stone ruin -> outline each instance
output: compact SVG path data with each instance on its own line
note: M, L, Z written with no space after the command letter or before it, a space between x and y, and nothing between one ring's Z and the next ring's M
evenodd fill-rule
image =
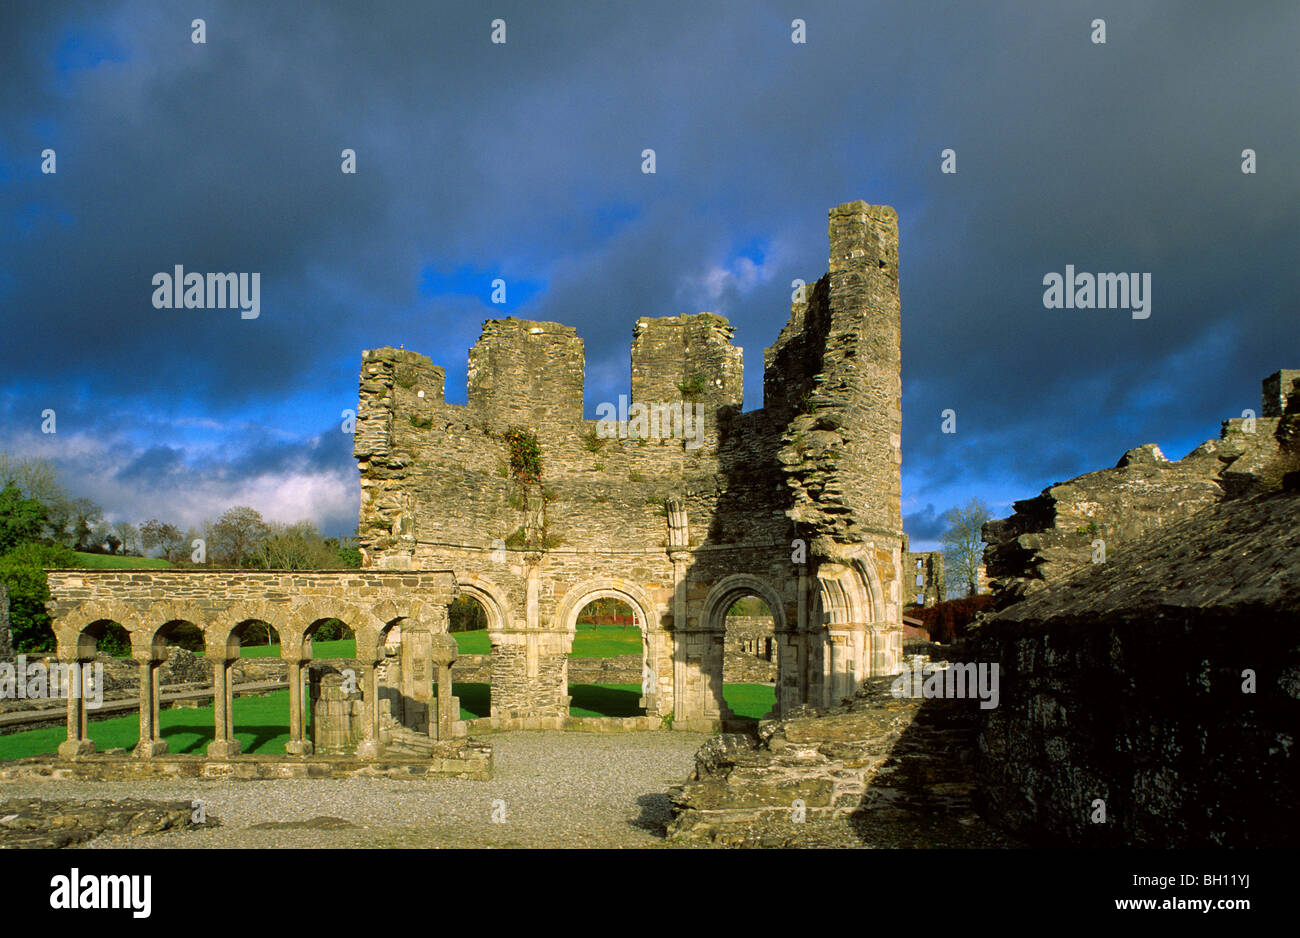
M0 582L0 659L5 659L13 656L14 652L12 638L9 609L9 599L5 585Z
M850 696L866 676L896 672L901 654L904 540L900 506L900 372L897 216L891 208L851 202L829 211L830 271L796 295L788 323L765 354L764 406L743 412L742 357L726 319L709 313L638 319L632 339L630 396L596 407L599 420L584 419L584 345L573 327L511 318L488 321L469 355L467 405L446 402L444 369L414 351L381 347L363 355L355 446L362 486L359 538L368 570L446 569L485 608L491 647L491 722L494 727L561 728L569 715L568 662L578 614L590 600L612 596L629 605L642 627L642 703L650 719L712 732L732 717L722 696L726 611L741 596L759 596L772 612L779 712ZM511 465L519 439L534 439L540 450L540 476Z
M465 593L485 607L490 645L491 714L485 728L560 728L569 720L569 658L579 613L590 600L615 597L630 606L644 640L639 665L645 714L632 728L720 729L732 716L722 696L727 610L744 595L762 598L772 615L768 668L777 680L776 714L847 698L866 677L896 672L901 656L904 539L900 506L900 374L897 215L891 208L852 201L829 211L829 271L796 293L788 323L765 354L764 407L744 413L742 355L725 318L707 313L637 320L633 338L630 395L596 408L601 420L584 420L584 344L571 327L511 318L488 322L469 355L468 405L446 403L443 369L417 353L387 347L363 354L355 443L362 490L359 529L364 565L361 571L53 570L47 573L59 662L92 663L106 628L117 623L129 633L141 724L135 758L154 761L160 774L207 771L166 750L158 719L171 634L189 626L202 632L214 703L214 738L205 757L234 775L317 771L319 766L263 765L241 754L233 723L234 685L251 667L239 655L242 634L256 625L269 625L281 638L279 670L290 690L288 757L381 761L387 750L433 758L426 775L488 777L491 749L468 740L452 688L458 651L448 631L448 603ZM95 754L84 699L68 696L67 738L58 751L85 778L117 773ZM313 634L332 619L344 622L356 637L357 657L349 662L320 661L313 653Z
M1295 745L1300 690L1300 370L1282 370L1265 379L1261 415L1227 420L1219 437L1173 463L1150 444L1128 451L1117 466L1050 486L1038 497L1016 503L1012 517L985 525L986 557L1000 611L976 625L965 639L942 650L947 661L909 661L913 669L997 668L997 704L985 708L972 699L897 695L897 680L873 679L842 706L812 709L761 725L758 735L724 734L700 749L693 778L669 793L675 807L669 837L695 843L760 845L991 846L1001 842L1064 846L1291 846L1300 823L1300 752ZM796 798L806 823L790 823Z

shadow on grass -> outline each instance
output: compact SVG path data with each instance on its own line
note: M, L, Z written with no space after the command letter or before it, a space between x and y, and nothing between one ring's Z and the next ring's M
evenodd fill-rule
M633 684L621 685L596 685L570 684L568 690L571 697L570 714L575 717L632 717L645 715L645 710L640 705L641 692L640 685Z

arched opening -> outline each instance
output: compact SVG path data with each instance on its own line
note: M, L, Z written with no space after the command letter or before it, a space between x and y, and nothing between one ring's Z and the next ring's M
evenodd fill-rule
M458 657L453 670L454 681L452 694L459 699L460 713L458 718L463 720L489 717L491 712L491 699L492 647L488 631L489 619L487 609L479 597L463 589L459 596L448 607L449 616L448 631L457 644ZM437 683L435 675L434 695L437 699Z
M352 625L337 617L321 617L304 627L301 649L302 662L286 661L289 683L289 738L284 750L289 754L330 753L354 750L363 733L360 669L357 659L356 635ZM298 713L298 724L294 720L295 706Z
M765 600L753 593L740 596L729 604L724 620L722 677L724 700L735 718L757 720L768 716L776 705L776 685L778 673L778 645L772 611Z
M267 621L253 618L242 621L232 629L225 646L225 660L228 664L225 681L226 707L229 723L229 738L239 743L239 753L280 752L289 739L289 690L280 687L280 640L279 632Z
M568 655L568 693L570 697L570 715L577 717L633 717L646 715L647 673L647 656L646 639L640 614L627 598L612 592L605 592L588 600L577 613L572 647Z

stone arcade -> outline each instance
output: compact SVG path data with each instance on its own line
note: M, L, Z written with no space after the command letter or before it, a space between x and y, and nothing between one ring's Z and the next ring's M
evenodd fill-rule
M897 217L892 208L853 201L829 211L830 271L796 295L788 323L765 354L764 407L742 413L742 356L726 319L709 313L637 320L632 345L632 405L694 405L704 424L695 439L599 434L596 421L583 419L584 349L574 328L511 318L489 321L469 355L467 406L444 401L444 370L415 352L383 347L363 354L355 443L362 490L359 529L363 570L302 573L234 571L50 571L51 611L61 661L89 661L108 622L126 627L140 671L140 758L159 756L157 668L164 658L168 632L184 622L202 630L213 671L216 732L208 757L226 759L239 752L232 734L229 670L243 629L256 620L276 627L289 668L291 755L306 755L302 667L311 662L311 634L325 619L340 618L355 633L364 709L358 757L376 759L382 753L379 666L396 641L405 660L422 660L422 688L401 709L435 740L464 733L451 697L447 605L460 593L484 606L490 640L491 716L469 728L563 728L569 716L568 661L579 613L593 598L614 597L629 605L642 629L643 725L717 731L731 718L722 696L726 612L738 598L758 595L772 610L778 714L851 696L866 677L896 673L900 667L905 548L900 507L900 342ZM520 431L540 447L540 480L513 472L510 443ZM70 699L64 758L89 754L84 707ZM436 660L443 717L427 686Z

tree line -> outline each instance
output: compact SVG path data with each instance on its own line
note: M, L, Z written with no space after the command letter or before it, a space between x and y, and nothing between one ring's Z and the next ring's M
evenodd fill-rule
M154 517L136 526L128 521L107 521L101 508L90 499L69 495L48 459L15 457L0 452L0 580L8 590L14 650L21 652L48 652L56 645L45 604L50 599L44 571L59 568L97 566L84 555L157 556L179 567L212 566L275 570L302 570L358 568L362 559L353 538L324 537L312 521L305 520L289 524L267 521L250 506L234 506L215 519L185 529Z

